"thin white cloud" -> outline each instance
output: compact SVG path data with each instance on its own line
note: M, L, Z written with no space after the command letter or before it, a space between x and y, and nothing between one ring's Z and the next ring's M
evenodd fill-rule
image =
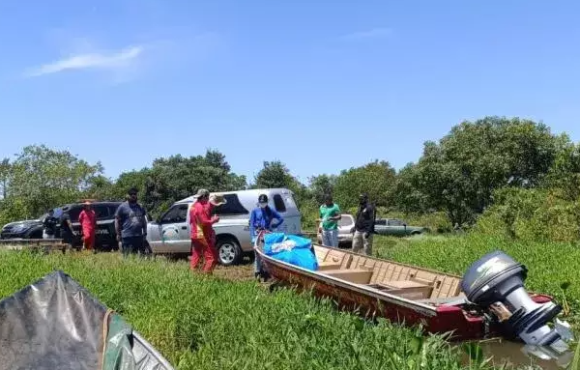
M356 32L342 36L346 40L357 40L377 38L383 38L388 37L392 34L392 30L388 28L375 28L365 31Z
M141 46L132 46L116 52L107 54L105 53L89 53L76 55L69 57L31 69L25 73L25 77L35 77L62 72L70 70L97 69L117 70L131 65L143 52L144 48Z

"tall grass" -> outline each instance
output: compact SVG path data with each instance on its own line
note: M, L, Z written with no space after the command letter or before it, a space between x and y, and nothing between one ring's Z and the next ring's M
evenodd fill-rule
M465 365L460 362L460 353L438 337L419 337L415 331L393 326L386 321L370 324L355 316L335 311L329 301L317 301L307 296L284 289L270 293L253 282L235 282L189 273L187 264L155 261L124 260L115 254L91 255L36 255L24 252L0 252L0 298L6 297L54 270L61 269L74 278L105 304L119 312L179 369L440 369L491 368L478 361Z

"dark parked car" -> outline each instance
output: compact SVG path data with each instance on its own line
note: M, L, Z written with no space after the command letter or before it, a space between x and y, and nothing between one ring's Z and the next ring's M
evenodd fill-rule
M93 202L92 207L96 215L97 224L95 246L96 250L104 250L109 251L118 249L118 244L116 239L115 222L115 213L118 207L123 202ZM79 216L84 206L81 202L62 206L54 212L56 217L60 217L63 212L68 212L72 222L74 235L73 242L73 247L78 247L82 246L82 241L80 235L80 224L78 221ZM60 238L60 223L58 226L57 238Z
M98 250L117 250L118 248L114 223L116 211L121 202L106 202L93 202L92 207L96 214L97 224L95 247ZM42 222L47 215L45 214L35 220L27 220L10 223L4 226L0 235L2 239L8 239L21 238L25 239L42 238ZM74 234L73 247L78 247L82 246L82 241L80 235L80 224L78 220L80 213L84 207L82 203L73 203L54 209L54 216L59 218L63 212L68 212L71 218ZM60 222L57 226L57 231L56 238L60 238Z
M45 214L36 219L25 220L12 222L4 225L0 233L0 239L42 239L43 230L42 223L47 214Z

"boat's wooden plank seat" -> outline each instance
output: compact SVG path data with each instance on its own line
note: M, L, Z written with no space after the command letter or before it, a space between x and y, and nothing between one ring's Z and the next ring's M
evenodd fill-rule
M318 263L318 270L320 271L333 270L340 269L341 267L341 263L339 262L324 262L324 261Z
M353 257L351 254L336 249L315 247L315 254L321 270L325 270L330 268L334 268L336 269L340 268L344 269L349 268Z
M331 270L321 271L322 274L338 278L357 284L368 284L374 271L367 269L335 269Z
M448 297L442 298L436 298L418 299L417 301L421 303L430 303L438 305L458 305L467 303L467 299L465 295L461 293L457 296Z
M461 291L459 278L453 277L395 263L368 258L364 256L353 256L350 266L351 269L366 268L373 268L373 274L370 280L369 284L377 286L377 284L390 286L393 282L410 281L422 284L430 288L419 288L425 294L429 294L423 298L433 299L451 297L457 296ZM417 290L417 287L410 287L401 287L398 289L413 289Z
M326 256L330 250L327 248L320 247L318 246L314 246L314 250L318 263L320 263L324 261Z
M450 277L445 275L439 275L437 281L436 289L434 291L431 298L439 298L454 297L458 296L461 292L461 279L459 278Z
M388 286L389 292L400 295L404 290L411 299L427 299L434 300L457 296L461 293L460 278L444 275L396 263L374 259L361 255L354 255L338 249L314 246L315 251L321 273L343 278L354 283L366 284L381 290L386 290ZM339 272L347 268L348 272ZM367 279L370 270L371 276Z
M410 281L392 281L387 284L383 284L379 283L375 284L368 284L369 287L395 295L404 298L413 300L428 299L433 291L433 286L423 284Z
M395 281L389 281L378 285L382 287L386 288L389 293L401 296L405 298L412 299L423 299L428 298L431 296L433 289L433 284L429 283L426 284L421 282L410 280L399 280Z

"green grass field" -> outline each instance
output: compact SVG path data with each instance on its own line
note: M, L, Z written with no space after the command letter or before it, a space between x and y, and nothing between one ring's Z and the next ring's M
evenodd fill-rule
M104 303L120 313L179 369L441 369L484 368L474 363L460 363L461 351L437 337L420 337L412 330L393 326L384 320L373 325L351 314L337 312L328 301L321 302L287 289L282 289L271 293L254 282L239 282L189 273L187 263L172 263L159 259L154 261L124 260L117 254L85 255L77 254L63 255L59 254L43 255L24 252L0 252L0 298L6 297L55 269L61 269L78 281ZM403 255L396 249L392 249L398 256Z

